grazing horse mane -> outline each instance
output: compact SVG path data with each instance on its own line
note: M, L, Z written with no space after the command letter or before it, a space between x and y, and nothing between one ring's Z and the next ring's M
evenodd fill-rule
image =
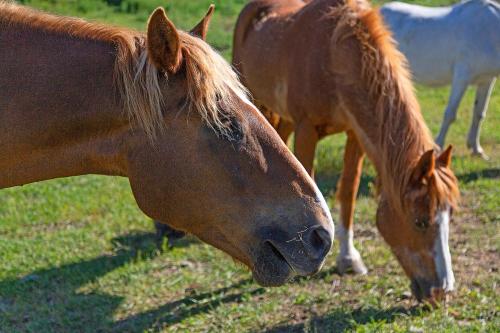
M158 132L166 129L162 107L166 97L161 89L160 76L167 78L168 74L158 70L149 59L144 34L130 29L113 27L76 18L63 17L45 13L26 7L17 5L0 0L0 22L4 22L26 26L56 34L68 35L70 38L88 40L114 44L116 49L116 59L114 71L115 84L120 93L122 102L130 119L143 129L150 139L154 140ZM246 99L247 92L228 63L204 41L179 30L188 89L185 107L190 111L197 111L205 123L219 135L231 136L231 125L228 121L228 114L221 113L219 104L222 100L227 109L236 112L236 96Z
M395 198L402 198L412 178L412 173L420 158L425 151L437 148L423 119L418 102L416 98L406 59L398 50L390 32L385 25L377 8L373 9L366 0L346 0L331 9L327 16L338 21L332 36L333 41L337 43L350 37L355 37L361 46L361 76L368 85L368 93L375 104L373 116L377 117L379 126L377 130L380 140L377 144L383 149L380 153L382 166L381 171L381 179L393 179L393 188L385 189ZM436 166L435 196L439 205L449 204L456 208L459 196L457 180L449 168Z

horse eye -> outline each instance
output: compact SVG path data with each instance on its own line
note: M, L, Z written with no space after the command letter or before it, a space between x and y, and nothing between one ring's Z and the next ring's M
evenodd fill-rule
M242 140L244 136L243 131L243 129L240 123L238 123L234 118L231 122L229 127L230 131L230 141L237 142L241 141Z
M427 229L428 228L430 223L428 218L416 218L415 220L415 224L418 229L423 230Z
M242 141L244 137L244 131L242 125L238 122L237 118L231 115L224 115L221 120L225 127L226 127L226 131L223 131L219 133L223 137L229 141L235 143Z

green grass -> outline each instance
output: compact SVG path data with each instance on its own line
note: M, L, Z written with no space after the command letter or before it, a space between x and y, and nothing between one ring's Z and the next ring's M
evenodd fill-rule
M221 252L192 238L179 242L175 248L159 253L155 248L150 221L138 210L125 179L95 176L80 177L49 181L0 191L0 332L141 332L145 331L220 332L264 331L269 332L327 332L346 331L369 332L456 332L498 332L500 325L499 265L500 237L500 88L496 86L482 132L482 143L491 160L485 161L470 157L464 144L473 102L473 90L467 92L448 137L455 146L453 166L459 180L463 197L462 206L451 227L451 246L458 289L447 306L431 312L419 307L407 297L408 281L374 227L375 202L373 196L374 169L366 163L356 214L356 243L370 270L368 276L337 276L334 261L338 246L333 249L322 272L312 278L299 280L280 288L262 288L252 282L250 273ZM175 0L123 1L122 7L113 7L100 0L78 1L26 1L30 5L54 11L143 29L150 11L159 5L166 5L173 20L181 28L188 29L200 19L211 1ZM316 159L319 186L330 202L334 216L338 215L333 200L334 189L341 167L344 136L336 136L322 140ZM245 0L221 0L215 1L217 8L208 40L229 58L233 23ZM427 122L434 134L438 131L449 90L418 87L418 95ZM139 7L129 14L125 3L138 3ZM419 3L450 3L445 0Z

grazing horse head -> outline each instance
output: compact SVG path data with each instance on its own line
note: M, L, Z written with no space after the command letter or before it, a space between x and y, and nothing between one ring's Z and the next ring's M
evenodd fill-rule
M451 157L451 146L437 157L434 151L430 150L423 154L407 180L401 202L401 209L396 209L390 205L386 193L382 192L377 214L377 227L411 280L411 290L419 301L426 300L433 302L443 298L444 294L454 289L454 277L448 243L449 233L449 224L453 210L457 203L458 193L455 177L449 168Z
M148 90L149 100L154 100L157 107L156 113L144 114L130 113L145 127L137 131L134 144L128 153L128 174L134 195L141 209L154 219L167 222L174 228L192 233L208 243L226 252L252 269L254 277L260 284L268 286L280 285L296 274L308 275L319 271L332 243L333 226L328 207L313 181L254 106L247 99L245 90L228 64L201 39L195 36L205 37L208 21L207 17L189 34L177 30L161 8L152 14L148 24L145 55L138 62L144 69L137 76ZM126 106L136 105L133 95L124 95ZM127 86L130 82L124 80L124 92L134 92L133 88ZM147 126L155 123L154 117L158 117L157 126Z
M0 141L3 145L0 158L0 188L49 179L93 173L128 177L138 206L150 217L169 223L172 227L195 235L248 266L259 283L268 286L281 285L294 275L309 275L319 271L332 244L333 225L328 207L313 181L259 112L247 99L246 92L228 63L200 38L205 36L212 11L189 33L178 31L162 9L157 9L150 17L146 34L42 13L28 8L0 1L0 41L9 47L0 48L0 100L8 102L0 124ZM22 121L36 116L36 121ZM31 75L18 75L25 70Z

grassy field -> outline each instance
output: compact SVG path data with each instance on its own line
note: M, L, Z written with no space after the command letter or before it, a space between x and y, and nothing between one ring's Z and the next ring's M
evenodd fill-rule
M261 288L252 281L249 272L224 254L192 238L179 241L174 248L159 252L155 247L151 222L138 210L126 179L92 176L56 180L0 191L0 332L141 332L145 331L178 332L339 332L344 331L381 332L496 332L500 330L500 275L498 268L500 257L500 89L497 83L482 132L482 144L491 159L487 162L470 156L464 144L473 104L473 90L468 91L461 105L456 123L451 128L447 141L455 145L453 167L460 181L463 200L451 226L451 248L458 288L448 305L428 312L409 298L409 282L377 232L374 223L376 205L373 189L374 169L366 162L356 214L355 237L357 245L370 271L366 276L339 276L335 270L336 244L321 274L309 279L301 279L280 288ZM24 0L27 4L52 11L143 29L149 13L158 5L165 5L178 27L188 29L202 16L211 1L217 6L208 40L229 59L233 24L245 0L159 0L123 1L120 6L108 5L114 1L89 0ZM330 203L335 218L338 214L333 194L342 165L343 135L322 140L316 160L319 185ZM430 89L418 87L418 95L426 119L434 134L438 130L449 89ZM444 4L451 2L426 0L418 3Z

